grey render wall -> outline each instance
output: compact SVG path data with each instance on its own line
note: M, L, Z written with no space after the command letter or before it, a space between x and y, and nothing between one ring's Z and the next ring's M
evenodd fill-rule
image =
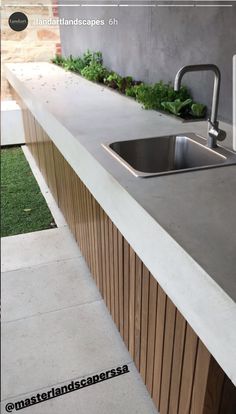
M175 74L180 67L187 64L213 63L219 66L222 74L219 114L219 118L232 122L232 58L236 51L236 6L225 8L210 7L192 8L184 7L180 8L166 7L161 8L121 7L117 8L93 7L59 7L60 17L68 18L105 19L105 25L96 27L76 26L60 26L63 55L79 55L87 49L102 51L105 65L109 68L123 75L131 75L137 80L142 80L147 82L168 81L173 81ZM184 75L184 83L190 87L195 100L205 103L210 108L212 95L213 73L192 73ZM115 18L119 21L117 26L109 26L108 22L109 18Z

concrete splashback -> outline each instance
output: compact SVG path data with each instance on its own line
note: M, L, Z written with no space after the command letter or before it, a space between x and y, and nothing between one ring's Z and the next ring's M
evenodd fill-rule
M104 19L106 23L102 26L93 27L65 25L60 27L61 33L62 51L64 55L79 55L88 48L102 51L105 65L123 75L132 75L136 78L147 82L166 81L173 80L176 72L182 65L204 63L213 63L219 66L222 74L219 115L222 119L232 122L232 58L236 51L236 32L235 28L236 14L236 6L224 8L210 7L158 7L154 8L134 7L83 7L59 7L60 17L69 18ZM188 85L192 91L195 100L203 102L209 106L211 105L213 77L212 73L191 73L184 76L184 83ZM118 19L118 25L109 26L108 21L110 17Z

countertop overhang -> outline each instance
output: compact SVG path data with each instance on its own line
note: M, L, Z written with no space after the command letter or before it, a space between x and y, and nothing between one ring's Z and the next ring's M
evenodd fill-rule
M148 268L232 381L236 386L236 230L236 166L229 166L199 171L142 179L133 176L102 148L101 143L187 132L193 132L206 135L206 122L183 123L177 120L154 111L146 111L136 102L100 85L94 84L78 76L49 63L18 63L4 65L7 79L81 179ZM230 146L232 135L231 127L224 123L221 128L226 129L229 135L225 145Z

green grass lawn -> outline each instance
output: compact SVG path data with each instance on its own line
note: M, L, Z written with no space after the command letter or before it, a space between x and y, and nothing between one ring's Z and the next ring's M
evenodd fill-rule
M1 149L1 237L36 231L55 227L54 220L36 181L32 173L28 163L21 148L17 147Z

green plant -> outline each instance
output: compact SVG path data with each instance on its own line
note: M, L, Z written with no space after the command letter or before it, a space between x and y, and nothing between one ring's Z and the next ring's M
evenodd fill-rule
M172 102L179 98L182 101L186 100L191 98L190 94L188 90L185 86L182 86L178 92L174 91L173 87L170 83L166 84L161 81L152 85L141 84L136 87L134 92L136 96L137 101L143 104L144 109L151 109L158 110L163 109L162 102Z
M66 59L64 59L64 61L62 64L63 67L67 70L69 70L75 72L81 73L82 69L86 66L84 61L83 59L78 57L79 58L73 58L71 54L70 57Z
M185 85L184 85L180 87L179 91L174 91L174 101L176 99L181 99L179 100L184 101L188 99L192 99L192 97L188 89ZM174 90L173 87L171 88Z
M89 49L83 54L82 58L85 64L85 66L89 66L92 61L93 54L94 53L89 50Z
M109 75L109 71L104 67L101 64L93 62L88 66L87 66L81 71L81 75L85 77L86 79L97 82L103 83L105 78L106 79Z
M127 76L127 77L122 78L118 80L118 88L121 93L125 93L126 89L131 87L133 84L133 80L131 76Z
M133 94L134 92L137 101L143 104L143 107L146 109L158 109L155 95L152 85L141 84L141 85L134 87Z
M140 81L133 81L132 84L132 86L126 88L125 92L126 96L128 96L132 97L136 99L139 91L144 84Z
M118 89L121 93L125 93L126 89L132 87L133 83L133 80L131 76L123 77L123 78L119 75L117 73L113 72L107 77L105 81L106 85L114 89Z
M114 72L112 72L105 80L105 84L110 87L114 89L118 89L120 87L118 86L121 79L122 79L121 76Z
M204 104L198 103L197 104L196 102L191 105L191 109L190 114L194 117L199 118L203 118L205 116L206 112L206 106Z
M136 98L136 86L129 86L131 87L127 87L125 91L126 96L133 97L131 98Z
M94 63L97 63L102 65L103 61L102 54L100 51L96 52L91 52L89 49L83 54L82 59L84 63L84 66L88 66Z
M102 53L100 52L92 52L88 49L83 55L82 57L73 57L71 54L68 59L58 55L56 55L56 57L52 59L52 62L60 66L62 66L67 70L68 70L80 73L85 67L91 65L95 63L103 65L102 64Z
M61 56L61 55L57 55L50 61L53 61L51 62L60 66L63 66L63 64L65 60L66 59Z
M191 98L184 101L179 100L181 99L176 99L175 101L171 102L162 102L162 107L167 111L172 113L177 116L180 116L184 108L185 110L187 106L188 108L192 102Z
M186 86L181 86L180 91L175 91L171 83L165 83L161 81L154 84L145 84L141 82L133 80L132 76L123 77L114 72L109 72L103 65L102 53L100 51L94 52L88 50L80 57L75 58L71 55L68 59L57 55L52 61L54 63L65 68L67 70L79 73L87 79L95 82L104 83L108 86L136 99L145 109L162 110L173 113L177 116L184 116L190 118L199 118L204 117L207 109L205 105L196 102L192 102L191 94Z

